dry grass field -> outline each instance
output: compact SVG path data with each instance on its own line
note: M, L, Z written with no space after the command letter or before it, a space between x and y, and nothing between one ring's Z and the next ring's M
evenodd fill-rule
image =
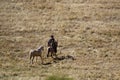
M65 76L74 80L120 80L120 0L0 0L0 80L47 80L45 79L52 75L59 76ZM52 33L58 41L59 44L58 49L58 54L57 52L58 57L64 56L66 58L62 60L57 60L53 61L52 58L46 58L47 50L47 41ZM39 58L38 62L34 62L34 64L29 64L29 52L31 49L35 49L39 47L42 44L45 48L43 55L44 59L44 65L41 64L41 60ZM75 60L70 59L72 58L67 58L67 55L74 56Z

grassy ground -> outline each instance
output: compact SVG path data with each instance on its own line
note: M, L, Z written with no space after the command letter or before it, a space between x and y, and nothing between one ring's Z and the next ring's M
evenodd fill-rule
M10 80L10 79L14 80L18 79L27 80L33 79L34 80L44 80L51 75L55 75L60 76L64 75L75 80L119 80L120 78L120 21L120 1L118 0L61 0L23 0L1 0L0 3L0 60L0 79L3 80ZM55 62L50 58L44 59L44 63L49 63L51 64L42 65L40 60L36 63L32 64L34 65L29 64L29 50L38 48L41 45L45 45L44 58L47 52L47 41L52 33L59 42L58 53L57 53L60 58L62 56L67 57L67 55L73 56L77 60L73 60L70 58L66 58L63 60L58 60Z

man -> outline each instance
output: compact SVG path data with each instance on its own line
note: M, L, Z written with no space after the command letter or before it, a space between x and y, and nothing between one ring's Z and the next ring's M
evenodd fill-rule
M55 40L53 35L51 35L51 37L48 42L48 47L53 48Z
M47 56L48 58L50 51L52 56L52 54L57 52L57 44L53 35L51 35L51 37L48 42L48 52ZM55 55L56 55L56 54L55 53Z

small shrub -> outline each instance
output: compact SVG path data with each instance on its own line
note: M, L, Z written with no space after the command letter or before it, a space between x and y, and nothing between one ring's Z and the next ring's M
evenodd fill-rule
M74 80L72 78L68 78L63 76L62 77L56 76L50 76L45 80Z

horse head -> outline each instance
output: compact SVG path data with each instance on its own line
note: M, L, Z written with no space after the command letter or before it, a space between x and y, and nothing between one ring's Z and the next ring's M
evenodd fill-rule
M44 47L42 46L41 45L38 49L38 51L40 51L44 50Z

